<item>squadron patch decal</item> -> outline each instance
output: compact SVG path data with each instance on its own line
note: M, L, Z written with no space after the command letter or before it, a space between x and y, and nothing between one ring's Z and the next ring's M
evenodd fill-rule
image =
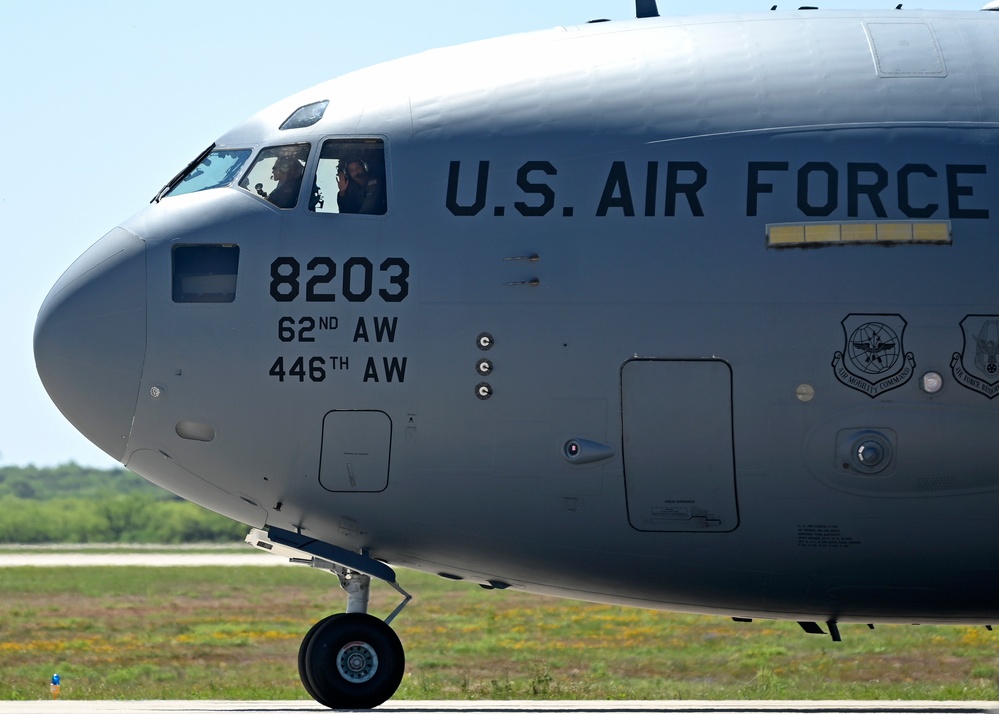
M960 324L964 338L964 348L962 353L954 353L951 364L953 374L958 383L991 399L999 395L999 315L967 315Z
M836 378L843 384L866 394L872 398L903 385L913 376L915 365L913 354L904 352L902 340L907 322L899 315L867 315L849 314L842 322L845 340L844 350L835 352L832 364Z

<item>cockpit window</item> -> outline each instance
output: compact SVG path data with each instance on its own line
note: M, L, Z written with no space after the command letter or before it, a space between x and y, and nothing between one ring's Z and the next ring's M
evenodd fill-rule
M158 195L157 199L164 195L169 196L175 196L229 185L236 177L251 153L250 149L217 149L204 154L200 160L186 171L181 178L175 180L168 184L169 190Z
M293 208L297 203L303 179L310 148L309 143L300 143L266 148L261 150L253 164L240 181L239 186L265 199L279 208Z
M314 181L310 210L320 213L345 213L379 215L386 213L387 205L384 142L379 139L330 139L323 143Z

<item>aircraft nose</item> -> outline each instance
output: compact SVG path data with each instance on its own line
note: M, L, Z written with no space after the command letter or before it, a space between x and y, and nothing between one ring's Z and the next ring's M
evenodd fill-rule
M136 405L145 352L146 328L146 287L145 246L142 240L122 228L117 228L102 238L80 257L54 285L40 308L34 331L34 352L37 371L49 396L67 419L86 437L119 462L123 459Z

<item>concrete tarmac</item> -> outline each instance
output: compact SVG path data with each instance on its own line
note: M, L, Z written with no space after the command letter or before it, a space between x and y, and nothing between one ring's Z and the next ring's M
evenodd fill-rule
M11 567L105 567L128 566L159 567L179 567L202 566L209 567L248 566L286 566L290 564L288 558L252 550L248 546L245 553L227 553L221 554L199 553L116 553L112 551L105 553L52 553L29 551L21 553L0 553L0 568Z
M489 701L390 701L374 711L384 714L498 714L512 712L518 714L637 714L650 713L673 714L999 714L999 703L976 701L961 702L911 701L584 701ZM153 713L214 714L224 712L237 712L241 714L290 714L304 712L331 712L315 702L301 700L287 701L48 701L0 702L0 714L59 714L122 713L126 712Z

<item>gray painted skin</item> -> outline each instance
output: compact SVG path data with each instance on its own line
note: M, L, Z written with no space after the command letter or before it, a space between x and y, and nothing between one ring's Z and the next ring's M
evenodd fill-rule
M71 421L113 457L160 486L245 523L293 531L391 564L558 596L691 612L815 621L993 623L999 616L999 443L992 435L999 413L987 364L999 314L995 288L999 107L999 18L989 13L815 11L601 23L522 35L421 54L335 79L270 107L219 139L217 147L254 149L306 141L314 145L305 174L314 172L321 140L358 137L384 140L388 210L384 215L315 214L308 210L309 179L296 209L284 210L237 186L163 197L107 235L52 291L36 327L36 360L49 393ZM236 298L228 303L175 303L171 298L172 249L200 244L239 244ZM950 242L768 245L768 225L949 222ZM298 107L329 99L323 119L303 129L277 129ZM337 275L314 289L336 300L307 300L307 282L327 274L331 259ZM943 388L933 395L920 387L927 371L943 375ZM100 331L70 330L81 309ZM135 295L123 315L118 293Z

